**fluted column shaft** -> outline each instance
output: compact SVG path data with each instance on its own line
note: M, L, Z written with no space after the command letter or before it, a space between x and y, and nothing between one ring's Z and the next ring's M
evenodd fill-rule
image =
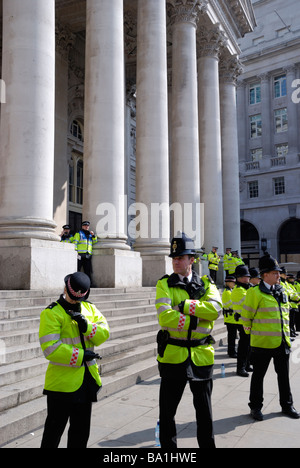
M144 227L148 234L148 239L138 234L135 249L146 255L169 253L169 181L168 176L169 172L168 153L168 100L167 77L166 26L166 6L164 1L146 0L138 0L137 69L137 112L136 116L137 126L136 141L137 145L136 156L137 161L136 198L137 204L142 203L145 210L142 222L147 223ZM159 208L160 204L163 215L159 215Z
M123 31L123 0L87 0L86 53L85 104L85 136L83 217L89 219L101 240L100 248L127 248L126 241L123 197L124 193L124 104L124 54Z
M183 212L189 205L191 209L189 219L183 218L182 229L189 235L193 237L196 229L196 220L200 218L200 213L195 212L200 209L199 146L197 92L197 66L196 43L197 14L195 8L195 2L178 2L173 10L171 19L173 24L173 46L172 51L173 55L172 70L172 140L171 164L172 168L171 175L171 189L172 203L180 203ZM177 226L175 218L174 230L177 231Z
M0 151L0 239L31 238L53 240L59 240L54 231L55 225L53 218L53 178L54 156L54 113L55 91L55 1L25 0L3 0L3 25L2 78L6 86L6 102L1 108Z
M220 101L222 156L222 169L223 207L224 245L225 249L229 247L240 252L241 245L240 230L240 212L239 189L239 163L238 146L237 123L236 94L236 79L242 70L236 57L231 60L226 57L221 61L220 72Z
M219 53L223 39L217 27L209 30L202 28L198 45L199 56L198 63L199 121L200 147L200 171L201 201L204 205L204 244L207 252L213 245L219 248L218 253L222 254L224 251L223 238L223 216L222 183L221 136L220 113L219 78Z

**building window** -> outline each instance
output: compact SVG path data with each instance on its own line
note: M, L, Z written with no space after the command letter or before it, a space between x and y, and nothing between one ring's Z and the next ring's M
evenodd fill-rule
M73 120L70 131L73 136L80 141L83 141L83 127L81 123L77 120Z
M251 150L251 161L254 162L258 161L262 159L262 148L259 148Z
M276 148L276 156L279 157L285 157L288 153L288 145L287 143L285 144L276 145L275 150Z
M274 77L274 97L276 98L283 97L287 95L287 90L286 75L284 74L282 75L281 75Z
M74 204L81 205L83 204L83 160L79 155L73 154L69 166L69 201Z
M77 176L76 181L77 179L76 188L76 203L82 205L83 203L83 163L82 159L79 159L77 162Z
M248 192L249 198L257 198L259 195L258 185L258 181L256 180L257 181L248 182Z
M256 138L261 136L262 132L262 128L261 115L259 114L250 117L250 137L252 138Z
M261 87L260 83L255 83L250 85L249 94L249 101L251 105L254 104L260 103L261 101Z
M280 195L285 193L285 182L284 177L273 178L273 191L274 195Z
M288 130L288 123L287 108L285 108L281 109L275 110L275 129L276 133L280 133Z

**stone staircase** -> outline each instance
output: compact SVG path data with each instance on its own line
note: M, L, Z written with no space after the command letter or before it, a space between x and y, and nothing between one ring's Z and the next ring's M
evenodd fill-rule
M0 446L43 425L46 417L46 398L42 394L45 372L49 362L42 355L38 339L39 317L42 310L59 297L61 291L0 291ZM104 398L120 390L128 387L157 374L156 349L156 336L158 329L155 305L155 288L92 289L89 299L95 304L107 319L110 327L110 338L97 349L103 359L99 361L103 387L98 399ZM217 346L227 337L222 318L215 323L214 335Z

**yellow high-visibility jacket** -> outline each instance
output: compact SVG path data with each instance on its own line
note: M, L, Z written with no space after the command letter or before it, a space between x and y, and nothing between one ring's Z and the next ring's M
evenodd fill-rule
M231 300L232 292L233 290L227 287L223 290L222 297L223 310L224 318L224 323L236 324L239 323L235 320L234 316L234 312L232 306L232 298Z
M209 336L213 330L214 322L218 317L222 309L221 299L217 288L206 275L201 278L193 272L193 278L197 277L199 282L203 287L205 292L201 299L197 300L190 299L188 292L184 289L185 287L184 283L180 281L179 276L173 273L170 277L167 275L158 281L156 288L156 305L159 324L163 330L167 330L173 340L187 341L189 333L191 334L190 340L198 340ZM190 348L191 358L192 362L197 366L211 366L214 362L214 347L210 344L205 344ZM163 357L157 356L159 363L178 364L185 362L189 356L189 351L187 347L183 347L172 344L167 344ZM195 330L189 331L191 323L191 316L197 317ZM178 305L185 301L182 313L173 308Z
M75 234L72 238L71 242L75 244L75 249L79 255L86 253L92 255L93 245L98 242L97 241L97 236L92 236L90 232L88 231L81 230Z
M208 268L212 270L218 271L218 265L220 261L220 258L217 253L215 253L211 251L208 255Z
M243 284L237 282L236 286L233 288L231 296L231 307L233 310L234 314L239 313L242 317L243 313L243 304L245 300L247 291L251 288L250 284L249 283ZM241 318L238 319L240 320L235 320L234 316L232 324L233 323L237 324L242 325Z
M81 343L78 325L67 313L64 308L57 302L52 304L41 313L40 320L39 337L42 350L46 359L50 361L46 372L45 383L45 390L70 393L79 389L83 382L85 370L83 359L84 355L84 350ZM109 336L109 327L105 318L96 307L96 306L88 302L81 302L81 312L88 321L88 326L87 331L83 334L86 350L93 350L94 346L98 346L107 340ZM96 360L87 362L88 368L92 376L100 387L101 381Z
M282 287L278 285L275 286L279 295L279 303L274 297L270 290L269 291L262 281L258 286L251 288L247 291L246 297L243 306L243 312L242 321L246 334L250 334L250 346L255 347L269 349L273 349L280 346L284 337L287 344L290 347L289 309L288 299Z
M229 270L229 260L232 256L231 252L230 254L225 254L223 258L224 270L227 271Z

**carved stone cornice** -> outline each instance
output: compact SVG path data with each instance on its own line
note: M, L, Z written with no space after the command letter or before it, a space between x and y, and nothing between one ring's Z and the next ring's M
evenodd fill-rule
M56 49L61 56L67 61L69 57L70 50L71 50L75 43L76 38L75 34L71 33L66 26L63 25L57 22L56 23L55 27Z
M227 37L224 31L220 27L219 22L214 25L209 27L202 25L198 28L197 41L197 49L198 57L202 57L209 56L219 58L222 49L226 46L227 42Z
M230 57L221 57L219 65L219 76L220 80L222 83L226 83L237 84L237 80L240 75L242 74L243 70L243 68L239 59L237 55Z
M167 8L169 17L171 21L171 25L177 24L182 22L189 23L196 27L198 23L200 13L203 13L207 10L208 0L167 0Z

